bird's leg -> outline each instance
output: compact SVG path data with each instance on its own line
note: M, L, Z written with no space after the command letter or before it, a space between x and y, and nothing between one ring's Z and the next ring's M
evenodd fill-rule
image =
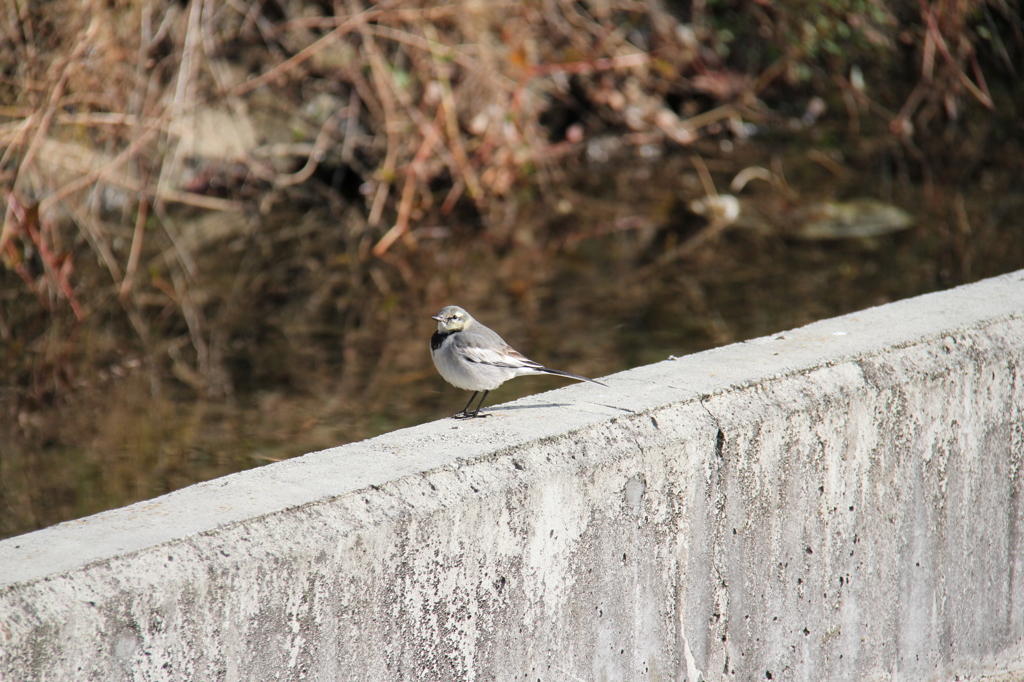
M469 401L463 410L455 415L453 418L460 419L472 418L475 414L469 414L469 408L472 403L478 394L478 391L474 391Z
M480 414L480 412L482 405L486 398L489 393L489 390L485 390L478 404L476 409L471 416L474 418L491 416L488 414Z
M487 398L487 394L491 391L483 391L483 395L476 404L476 410L470 413L469 408L480 392L481 391L473 391L473 394L469 398L469 402L466 403L466 408L455 417L455 419L473 419L487 417L491 415L480 415L480 408L483 407L483 401Z

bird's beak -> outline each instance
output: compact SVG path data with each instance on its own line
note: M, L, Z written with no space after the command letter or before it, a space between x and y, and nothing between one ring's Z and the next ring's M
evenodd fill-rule
M438 315L435 315L430 318L437 321L443 321L443 318L440 316Z

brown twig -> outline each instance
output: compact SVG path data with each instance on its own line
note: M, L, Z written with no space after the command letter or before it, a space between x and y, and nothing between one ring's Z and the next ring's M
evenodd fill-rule
M814 148L809 150L806 155L809 159L816 162L824 167L837 177L842 178L848 178L851 174L849 170L840 164L834 159L818 149Z
M333 31L322 37L282 63L275 66L259 76L238 85L231 89L231 93L237 96L248 92L288 73L327 47L340 37L354 30L362 30L366 23L380 17L384 12L380 10L357 11L351 16L343 20Z
M40 146L50 127L51 122L56 112L68 80L72 74L73 70L79 68L79 60L86 50L92 46L93 39L98 28L98 22L93 21L80 40L75 50L65 63L61 67L61 74L51 92L45 112L42 117L35 134L27 149L19 165L18 177L23 169L31 167ZM17 177L12 185L17 186Z
M168 114L169 121L180 122L185 115L193 110L196 95L197 79L199 67L199 48L202 38L202 29L201 25L203 2L197 0L190 5L184 44L174 87L174 95ZM168 153L162 157L157 182L158 192L169 187L178 174L177 170L181 167L183 151L180 143L180 136L170 132L167 136Z
M612 57L563 63L531 65L532 76L546 76L554 74L586 74L610 70L636 68L650 64L650 56L644 52Z
M408 231L409 218L417 184L422 178L422 167L432 147L440 136L439 120L435 120L435 124L424 138L414 158L407 168L405 181L401 200L399 205L398 216L395 224L374 247L372 251L373 255L379 258L383 256L393 243ZM439 108L438 119L442 115Z
M371 70L384 113L384 124L387 141L387 149L384 162L379 177L379 182L367 223L369 227L375 227L380 221L396 170L400 140L400 126L395 105L397 91L386 63L382 56L371 31L367 29L364 23L359 23L357 27L363 39L363 45L369 58ZM361 8L358 4L359 0L349 0L349 5L355 13L361 13Z
M367 11L368 16L367 21L374 21L381 15L385 15L390 19L406 22L417 21L425 21L435 23L441 20L450 18L458 13L461 9L456 5L441 5L441 6L413 9L396 7L384 9ZM271 33L274 37L295 29L324 28L337 27L350 20L348 16L334 16L332 17L302 17L283 22L275 26ZM516 2L501 2L495 1L488 3L488 8L492 10L514 8L518 6Z
M770 65L759 74L751 86L749 91L751 95L757 96L778 77L784 74L792 62L799 59L803 53L802 49L798 47L792 47L785 54Z
M905 102L899 113L889 122L889 129L892 134L902 137L908 136L912 131L912 127L910 124L910 119L928 92L929 88L928 84L923 80L919 82Z
M139 148L152 137L156 130L151 128L140 135L124 150L102 167L93 169L79 169L84 175L66 184L42 200L40 209L45 212L58 202L66 197L91 185L99 179L115 180L114 171L132 158ZM113 184L122 184L117 181Z
M980 80L979 86L974 84L950 53L936 21L932 8L928 5L926 0L919 0L922 16L927 26L927 35L933 38L937 49L962 84L982 105L989 109L994 109L993 102L985 84L984 80Z
M20 229L32 242L35 246L46 271L59 288L70 305L78 321L82 321L84 317L84 312L70 283L71 265L70 256L58 257L50 247L48 240L44 239L41 231L37 227L37 221L42 220L38 204L27 210L23 207L12 192L8 197L8 204L20 224Z
M309 179L325 156L330 138L336 131L341 119L349 116L349 107L341 107L325 121L321 128L311 151L303 168L291 174L279 175L274 182L279 187L286 187L302 183Z
M70 215L79 227L82 234L94 252L98 254L110 273L114 283L119 286L122 281L121 271L117 260L98 227L95 218L87 213L83 214L79 209L78 205L71 202L64 202L63 207Z
M124 303L131 291L143 244L149 204L148 198L144 194L140 196L132 242L125 275L121 283L119 294L119 300Z
M703 159L698 153L691 156L691 162L697 172L706 196L716 198L718 194L712 178L706 164Z
M439 43L435 43L431 40L396 28L379 24L367 24L366 29L378 36L408 45L430 53L441 50L447 51L445 56L466 69L474 71L485 77L491 82L510 92L514 90L516 86L515 82L500 72L489 71L458 49Z
M441 97L449 145L471 197L481 207L484 199L484 194L475 170L469 161L458 125L458 114L447 67L442 62L442 56L437 48L440 46L434 27L427 23L422 27L431 44L431 54L434 64L434 69L441 87Z

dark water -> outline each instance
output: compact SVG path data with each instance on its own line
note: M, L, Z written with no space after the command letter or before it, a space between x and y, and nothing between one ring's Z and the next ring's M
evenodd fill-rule
M974 185L954 187L921 184L891 149L849 155L830 165L805 149L777 152L763 144L725 154L709 146L701 154L721 194L739 169L755 165L785 171L786 187L755 181L740 194L745 218L709 237L706 220L688 210L689 202L706 194L690 153L663 157L655 149L608 164L583 161L562 181L493 208L487 231L470 221L420 226L416 245L398 245L391 260L366 263L360 290L349 287L352 261L315 238L339 229L336 217L314 211L268 218L257 234L205 244L198 258L213 288L222 272L233 288L253 295L226 313L226 373L234 390L221 399L202 399L165 365L100 326L76 342L83 351L71 384L50 401L15 400L18 387L6 389L10 408L0 432L0 536L10 536L150 497L202 480L450 415L462 408L468 396L442 382L431 366L427 343L435 325L428 317L445 304L461 304L525 354L550 366L593 377L762 335L1024 267L1024 198L1011 172L983 171ZM910 228L870 238L806 241L792 236L791 211L817 201L842 201L866 197L897 206L915 217ZM565 384L554 378L521 378L492 393L490 405Z

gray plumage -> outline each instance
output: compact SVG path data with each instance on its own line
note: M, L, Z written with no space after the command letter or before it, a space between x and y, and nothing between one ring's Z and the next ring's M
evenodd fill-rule
M455 415L456 418L471 418L481 416L480 409L490 390L495 389L508 380L518 376L536 374L550 374L607 386L601 382L582 376L546 367L527 358L512 348L494 331L477 321L459 306L447 306L431 319L438 320L438 331L431 337L431 355L436 368L443 378L451 385L474 392L463 411ZM484 394L474 412L468 409L481 390Z

